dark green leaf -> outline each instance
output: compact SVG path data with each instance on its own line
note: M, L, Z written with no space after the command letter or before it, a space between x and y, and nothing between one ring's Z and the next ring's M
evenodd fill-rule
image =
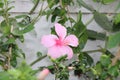
M86 65L87 66L91 66L93 63L94 62L91 56L90 56L86 53L80 53L79 58L79 59L81 63Z
M0 2L0 8L3 8L4 4L5 3Z
M108 31L112 31L112 24L105 15L96 11L92 14L94 14L94 18L96 22L100 25L100 27Z
M82 17L81 12L79 12L78 16L77 19L78 17L77 21L73 27L73 31L72 34L74 34L78 37L80 45L79 48L79 50L83 49L86 43L88 38L87 34L86 27L81 20L81 15Z
M42 53L41 52L37 52L37 57L39 57L37 58L42 57Z
M97 32L92 30L87 30L88 38L92 40L105 40L106 38L106 34Z

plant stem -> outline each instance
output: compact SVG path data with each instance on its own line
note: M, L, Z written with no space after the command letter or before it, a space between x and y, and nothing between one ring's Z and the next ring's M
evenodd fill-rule
M68 6L66 6L67 10L68 17L71 18L70 13ZM72 21L70 19L70 24L72 28Z
M95 50L83 51L85 53L89 53L98 52L102 52L102 49L99 49Z
M45 11L48 7L48 5L43 9L44 2L41 6L41 8L37 16L33 19L31 23L33 23L31 24L35 23L42 14L44 10Z
M62 7L63 9L62 0L59 0L61 8Z
M34 12L38 5L40 1L41 0L37 0L35 4L29 13L30 14L32 14Z
M4 9L5 16L4 14L5 21L7 25L7 27L11 27L11 28L10 32L13 30L11 26L10 25L9 19L8 8L8 1L4 1L5 3L5 11ZM11 67L11 62L10 64L12 53L12 45L10 43L9 47L7 59L8 59L7 62L8 69L12 68ZM9 39L13 37L10 33L9 36L8 39L9 37Z
M30 66L32 66L38 62L46 57L48 55L43 55L45 56L40 57L31 63Z
M85 23L86 27L87 26L94 20L94 18L93 16L90 20Z
M3 1L5 2L5 8L3 10L5 15L4 16L5 21L7 25L7 27L11 27L9 25L8 13L7 9L8 11L8 2L7 1Z

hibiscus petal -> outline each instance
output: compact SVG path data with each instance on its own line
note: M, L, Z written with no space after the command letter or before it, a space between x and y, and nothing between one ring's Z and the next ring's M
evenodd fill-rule
M67 59L71 59L73 57L73 53L72 49L68 46L54 46L48 49L48 54L50 57L55 59L65 55L69 56L67 58Z
M64 39L66 35L66 31L67 31L65 27L58 23L56 23L55 26L55 30L58 36L62 39Z
M49 48L47 47L51 47L56 44L55 40L58 39L56 35L46 35L44 36L43 36L41 40L41 45L42 43L45 47Z
M78 42L78 38L74 35L70 35L66 37L64 41L65 46L66 45L70 45L74 47L77 47L79 43Z

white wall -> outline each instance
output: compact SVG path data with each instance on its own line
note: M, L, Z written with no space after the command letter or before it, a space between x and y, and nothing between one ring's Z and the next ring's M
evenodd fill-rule
M42 36L42 35L47 34L51 33L50 32L50 27L54 26L53 25L52 23L48 22L47 22L45 17L42 17L35 25L35 31L31 31L30 33L25 34L25 41L24 43L20 43L18 40L19 47L20 46L27 55L27 59L26 59L28 63L28 64L35 60L36 58L36 52L39 51L44 52L42 53L46 54L46 48L45 48L40 44L40 40ZM16 1L11 4L11 5L15 5L15 8L12 10L11 11L12 15L22 14L24 13L28 13L32 7L33 5L33 3L29 0L14 0ZM85 24L92 16L91 12L90 12L87 10L83 8L79 8L78 6L73 6L75 7L69 7L71 14L72 17L76 18L76 14L80 9L84 13L83 15L83 19L82 19ZM98 40L96 41L88 41L86 46L85 49L86 50L93 50L98 48L97 46L99 45L104 46L104 42ZM102 6L99 11L103 13L114 13L114 12L117 2L115 2L111 4L106 6ZM99 32L104 32L103 29L100 28L95 22L94 20L93 22L86 27L89 29L95 30ZM45 58L45 59L34 65L33 68L37 68L39 66L44 66L44 65L46 66L51 64L50 60L47 58ZM100 5L101 4L93 3L92 0L83 0L85 1L89 4L93 6L97 10ZM92 53L92 57L96 60L95 61L99 59L100 53L95 53L93 55ZM77 78L72 75L74 74L69 74L71 75L70 80L78 80ZM54 80L54 78L50 76L45 80ZM36 12L35 10L35 15L39 12L37 11L41 8L37 8ZM83 80L82 78L81 80ZM41 3L40 4L41 6Z

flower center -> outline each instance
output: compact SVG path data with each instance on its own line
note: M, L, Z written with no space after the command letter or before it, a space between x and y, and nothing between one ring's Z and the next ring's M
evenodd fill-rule
M62 46L63 45L63 41L61 39L57 39L59 40L56 40L56 45L58 46Z

